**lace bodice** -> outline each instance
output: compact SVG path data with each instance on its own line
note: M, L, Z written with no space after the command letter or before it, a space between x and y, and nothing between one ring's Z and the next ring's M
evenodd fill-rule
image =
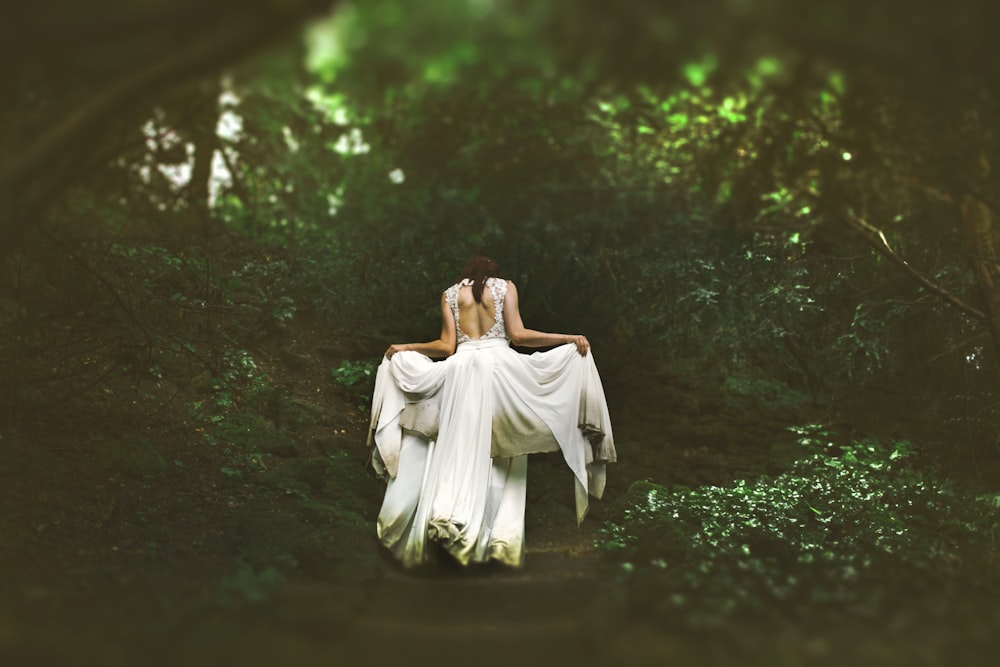
M495 314L493 326L478 340L495 339L508 339L503 315L504 301L507 289L507 280L491 277L486 280L486 286L492 294ZM472 340L461 328L459 321L458 294L460 287L473 284L472 279L464 279L445 290L446 299L451 309L455 319L457 340L458 344Z

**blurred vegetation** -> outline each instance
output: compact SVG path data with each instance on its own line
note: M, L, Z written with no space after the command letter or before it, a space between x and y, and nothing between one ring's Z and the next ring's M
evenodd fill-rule
M732 485L668 489L652 482L635 482L617 504L598 544L620 567L636 608L663 618L695 626L714 626L741 619L802 622L817 627L857 614L874 618L892 616L902 603L920 607L926 598L971 601L973 590L992 597L1000 584L993 562L1000 537L1000 495L978 496L909 465L912 446L906 442L857 441L837 446L834 435L815 425L795 429L802 454L785 473L740 480Z
M616 3L445 1L415 10L395 0L348 3L281 47L241 61L206 56L204 76L182 77L75 130L100 145L65 154L75 167L37 171L29 157L71 119L81 97L40 46L5 64L17 81L17 101L4 109L7 196L0 304L0 346L6 419L92 392L114 374L168 384L197 366L233 400L257 404L263 387L237 387L252 361L251 341L279 334L296 317L318 318L333 334L376 348L387 340L429 337L436 329L435 294L474 251L496 255L522 287L526 320L541 329L585 331L597 340L610 368L626 367L640 350L656 349L697 376L776 404L825 406L832 420L896 391L928 406L925 438L963 445L963 466L996 458L995 399L1000 288L993 226L997 59L975 47L984 43L987 4L964 0L947 8L910 4L745 2ZM80 57L97 82L112 85L123 73L94 54ZM161 52L123 41L119 47L140 65ZM289 16L310 16L321 4L286 3ZM43 17L26 24L46 35ZM42 137L19 130L30 120Z
M432 338L438 331L438 295L472 253L492 254L519 285L525 322L537 329L584 332L593 339L603 374L621 388L638 368L682 378L689 392L719 392L792 423L828 423L847 439L838 449L818 430L802 433L802 449L773 455L787 470L719 486L669 490L652 482L633 485L609 523L604 543L663 599L638 601L669 617L699 604L706 619L768 607L789 613L863 602L861 589L886 591L915 579L994 583L996 508L978 496L995 492L1000 466L996 371L1000 362L1000 272L997 185L1000 60L992 44L996 10L987 2L728 0L435 0L145 2L55 0L5 11L0 74L9 85L0 120L0 427L30 431L90 420L86 432L109 437L100 450L145 480L187 465L133 434L136 424L161 418L194 438L226 485L253 483L314 510L306 522L249 515L240 531L241 569L219 588L229 602L264 598L300 560L322 571L338 540L323 531L329 514L352 545L370 534L357 488L347 493L347 509L334 502L347 463L329 442L301 458L303 431L329 417L321 388L356 406L366 403L375 361L389 342ZM318 389L299 380L317 367L326 384Z

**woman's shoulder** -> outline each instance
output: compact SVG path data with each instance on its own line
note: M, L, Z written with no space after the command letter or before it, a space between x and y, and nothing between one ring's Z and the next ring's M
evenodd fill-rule
M508 289L516 289L513 281L498 277L489 277L486 281L486 285L492 288L499 288L505 292ZM443 290L442 294L449 297L457 294L461 287L466 286L470 286L474 284L472 280L466 278L454 283Z
M502 297L507 293L508 289L513 288L513 283L506 279L498 277L491 277L487 279L487 284L494 293L498 294Z

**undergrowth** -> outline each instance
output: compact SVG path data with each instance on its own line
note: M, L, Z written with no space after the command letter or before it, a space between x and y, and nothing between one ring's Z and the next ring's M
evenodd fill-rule
M909 466L913 447L907 442L860 441L837 446L820 426L795 428L802 454L787 471L779 475L740 480L732 485L669 489L650 482L636 482L612 511L597 543L619 567L629 587L632 605L644 611L679 618L692 625L716 625L739 615L820 620L845 612L877 616L914 597L996 588L999 579L995 562L1000 532L1000 496L976 496L944 480Z

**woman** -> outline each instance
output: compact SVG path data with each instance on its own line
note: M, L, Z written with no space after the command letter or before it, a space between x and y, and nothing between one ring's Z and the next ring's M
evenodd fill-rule
M525 328L519 312L517 288L512 282L499 278L497 262L482 256L469 261L459 282L446 289L441 298L442 329L439 339L426 343L390 345L376 377L369 444L374 443L373 466L389 482L378 520L378 537L406 567L430 561L429 539L439 543L460 563L498 561L516 566L522 564L527 454L560 450L576 478L577 519L581 521L587 510L587 495L602 496L604 485L604 464L616 459L609 416L601 382L585 336L545 333ZM525 356L510 348L510 343L526 347L557 347ZM446 359L435 363L430 357Z

